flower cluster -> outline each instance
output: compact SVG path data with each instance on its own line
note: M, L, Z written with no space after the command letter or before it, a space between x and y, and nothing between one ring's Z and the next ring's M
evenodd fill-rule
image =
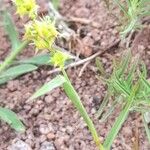
M38 7L40 7L36 4L35 0L12 0L16 6L17 10L17 13L22 17L25 15L27 15L30 16L28 17L32 19L36 18L37 14Z
M26 25L25 26L25 32L24 39L31 40L38 50L39 49L50 49L55 40L58 35L58 32L55 27L54 22L53 23L49 17L45 17L45 18L39 20L35 20L31 22L30 22Z
M57 67L63 68L65 64L65 62L68 58L69 60L69 55L62 53L64 52L56 51L53 55L50 61L53 65L54 63L54 66L59 66Z
M58 32L55 26L54 20L53 22L50 17L47 16L43 18L41 18L37 20L37 14L38 4L37 6L35 0L12 0L15 4L17 8L17 12L21 17L25 15L28 15L31 20L30 21L30 22L25 25L25 31L24 40L26 40L31 41L36 48L36 50L41 50L45 49L52 50L52 55L51 60L50 62L56 66L63 68L65 64L65 62L69 57L68 55L61 52L57 50L53 50L55 49L52 47L59 33Z

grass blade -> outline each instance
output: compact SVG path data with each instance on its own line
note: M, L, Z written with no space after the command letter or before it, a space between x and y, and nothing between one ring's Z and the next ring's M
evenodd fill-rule
M150 130L144 116L144 114L142 116L143 118L142 119L144 124L145 130L148 138L149 144L150 142Z
M121 2L118 1L120 0L115 0L115 1L118 5L120 8L124 13L128 18L129 16L127 10L125 8L121 3Z
M12 48L12 50L15 50L20 44L21 43L18 37L19 37L18 32L17 32L14 24L9 13L6 11L4 11L3 14L3 23L4 21L3 25L4 23L4 27L6 31L6 33L7 33L9 38L11 42Z
M30 100L32 100L45 94L49 92L55 88L59 87L60 86L64 83L66 82L66 80L63 76L59 75L57 76L49 82L45 84L31 96Z
M13 61L20 52L26 47L29 42L30 41L25 41L18 46L20 47L17 47L14 51L13 50L10 54L0 66L0 72L1 74L3 70L4 71L7 67L11 65Z
M129 113L131 107L134 100L135 95L137 90L138 90L139 86L139 84L138 84L136 85L135 85L129 97L124 109L122 111L117 119L114 124L111 130L107 136L105 141L104 142L104 146L107 150L110 149L111 146L121 127L122 127L122 125L126 119Z
M80 114L83 118L87 125L92 135L95 142L99 149L100 150L104 150L104 148L101 143L96 130L93 123L88 114L86 110L81 101L79 96L70 82L68 77L65 71L63 69L62 71L65 77L67 82L64 83L63 86L65 92L68 97L72 102L77 109L80 113Z
M119 77L125 73L125 71L128 67L128 65L131 59L131 52L129 51L125 54L126 55L122 57L122 61L119 69L117 72L117 76Z
M55 9L57 10L59 6L60 0L52 0L52 3Z
M99 58L96 58L95 62L96 64L96 66L101 74L102 74L103 77L107 75L104 68L102 63Z
M110 91L109 93L107 93L103 100L102 104L100 106L99 110L97 112L97 114L96 114L98 118L100 117L104 110L108 102L111 95Z
M80 100L79 96L78 95L71 84L72 83L67 82L66 81L63 85L64 90L68 97L72 102L75 106L79 112L81 116L82 116L88 127L91 133L96 144L99 148L100 150L104 150L103 146L101 145L100 140L98 136L97 132L92 121L88 115L83 105Z
M24 65L20 65L12 67L3 72L0 76L0 79L5 78L10 78L16 76L22 75L26 73L30 72L37 69L37 66L29 64L22 64Z
M31 58L26 59L18 61L17 63L22 63L20 64L24 63L22 64L28 64L41 65L46 65L51 64L49 62L50 58L49 54L41 54L43 55L38 55Z
M16 114L12 111L6 108L4 108L0 107L0 118L4 121L8 123L8 124L18 132L24 132L25 130L25 128L21 121L19 120Z

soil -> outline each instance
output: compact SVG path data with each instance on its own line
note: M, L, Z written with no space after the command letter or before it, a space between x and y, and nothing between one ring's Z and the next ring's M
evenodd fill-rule
M26 132L22 134L18 134L3 122L0 122L0 150L97 150L97 149L87 128L83 120L70 101L66 96L61 88L58 88L39 98L34 102L29 102L28 99L38 88L46 82L50 81L56 74L50 75L48 73L51 68L42 67L35 71L34 71L11 81L0 87L0 105L11 109L16 112L25 125L26 127ZM103 1L95 0L61 0L59 11L68 23L69 27L78 34L78 43L73 47L73 51L80 54L83 57L87 57L95 53L108 47L120 39L118 28L119 24L117 19L109 13ZM80 66L75 68L66 70L75 88L80 96L82 101L94 123L102 141L103 141L111 127L116 117L119 114L120 110L118 107L108 120L102 123L95 116L95 114L106 92L104 87L98 78L98 74L87 67L81 77L77 77L82 67ZM150 148L141 119L141 114L131 113L119 133L112 146L112 150L136 150L136 142L139 142L139 150L149 150ZM142 47L143 57L149 69L150 69L149 63L150 33L150 29L147 24L146 28L135 34L132 40L131 47L139 52ZM101 57L107 72L111 72L111 65L110 56L117 56L122 54L123 46L121 42L118 45L106 52ZM0 61L3 61L4 59L10 51L10 45L7 37L3 29L0 26ZM6 5L11 10L14 21L17 25L19 32L22 31L23 25L18 16L14 14L15 10L9 0L5 0ZM28 47L18 58L30 57L30 56L34 55L33 47ZM47 2L42 0L38 2L43 6L39 13L47 14ZM113 9L114 12L119 13L118 9ZM145 39L143 41L143 33ZM90 64L94 67L94 63Z

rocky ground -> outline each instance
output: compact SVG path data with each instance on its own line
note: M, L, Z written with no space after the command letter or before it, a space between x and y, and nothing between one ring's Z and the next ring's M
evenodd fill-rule
M36 71L27 74L7 83L0 88L0 105L10 108L17 113L22 120L26 127L26 132L22 134L15 133L9 126L2 122L0 122L0 150L97 150L97 149L87 128L83 120L66 96L61 88L56 89L34 102L27 102L28 98L44 83L51 80L56 75L54 74L49 75L49 70L52 68L42 67ZM117 19L108 12L104 2L97 0L61 0L59 11L68 23L69 27L77 33L77 43L72 46L72 50L75 54L79 54L83 57L88 57L96 52L104 49L116 42L120 40L119 35L119 24ZM103 141L111 127L116 117L119 113L119 108L115 110L112 116L105 122L102 123L94 116L106 92L105 89L100 80L97 79L98 75L96 72L87 67L80 78L78 75L82 67L82 66L71 69L68 69L67 72L72 82L80 96L97 129L101 139ZM131 113L120 132L112 147L112 150L137 150L135 145L138 140L139 143L139 150L148 150L150 149L143 125L141 122L141 117L139 114ZM133 37L132 48L140 51L142 48L144 58L146 63L149 64L149 55L150 31L148 26L142 32L138 32ZM123 50L123 45L120 41L113 49L110 49L101 56L102 61L104 64L107 71L110 72L111 66L110 55L119 55ZM0 60L2 61L6 56L9 53L10 47L7 37L2 28L0 28ZM24 51L19 58L28 57L34 54L33 48L30 47ZM22 23L19 23L17 16L12 13L16 24L20 30L22 27ZM41 12L47 12L47 3L40 1L42 7ZM14 13L14 7L6 0L6 2L9 7ZM117 9L112 11L119 13ZM96 66L93 62L91 66Z

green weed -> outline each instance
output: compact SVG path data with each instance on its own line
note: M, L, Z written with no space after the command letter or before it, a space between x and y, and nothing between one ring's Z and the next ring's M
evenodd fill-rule
M120 33L124 36L128 33L138 28L141 28L142 22L141 22L143 17L150 15L150 1L148 0L125 0L124 4L121 0L115 0L116 4L117 3L119 7L122 11L124 15L124 18L126 18L123 24L124 28L123 26L123 31Z
M146 132L148 136L149 139L150 131L145 120L145 114L149 112L150 106L150 100L149 102L150 94L150 84L148 80L147 79L147 73L146 66L140 61L139 56L137 56L133 59L130 51L124 55L121 62L117 63L114 59L113 71L112 74L108 77L107 78L104 76L100 78L106 83L107 87L107 93L103 101L97 114L97 116L101 118L104 121L111 115L115 107L120 106L120 104L122 109L119 115L116 119L113 125L104 142L104 147L109 150L111 146L118 133L130 112L136 112L134 111L140 112L143 117L143 122L145 125ZM114 101L112 105L109 109L108 111L107 106L107 104L112 97ZM103 114L104 110L107 112Z

